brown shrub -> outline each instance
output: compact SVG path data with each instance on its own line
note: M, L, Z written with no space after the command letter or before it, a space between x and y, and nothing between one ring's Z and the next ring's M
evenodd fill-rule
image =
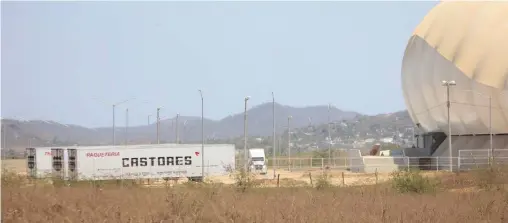
M323 190L307 187L275 188L250 188L246 190L238 190L238 185L227 186L203 184L199 187L182 185L171 188L115 187L114 186L98 188L85 184L58 187L44 186L19 186L19 184L11 183L2 186L2 222L106 222L110 223L141 222L318 222L458 222L505 222L508 218L508 193L502 190L493 190L470 193L460 193L440 191L435 194L400 194L385 185L354 187L331 187Z

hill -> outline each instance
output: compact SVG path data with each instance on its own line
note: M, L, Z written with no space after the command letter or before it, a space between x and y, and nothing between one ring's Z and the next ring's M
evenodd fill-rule
M2 148L20 149L30 146L52 146L77 144L82 145L112 144L112 128L108 127L98 128L88 128L75 125L58 123L53 121L35 120L22 120L2 119ZM286 129L288 116L292 115L291 124L292 128L300 128L309 125L309 117L315 125L327 123L328 113L328 106L293 107L275 104L277 133L283 133ZM240 113L218 120L204 119L206 139L226 139L239 137L243 135L243 126L244 113ZM248 135L262 137L272 135L272 103L266 103L248 109ZM130 143L145 143L156 142L157 131L156 124L129 127L127 134L124 127L116 128L116 144L124 144L127 135ZM179 128L180 141L187 142L198 142L201 138L201 117L180 116L178 124ZM176 121L175 117L160 121L159 136L161 142L174 142L176 137ZM331 106L330 113L330 119L336 121L353 119L361 114L354 112L344 111Z

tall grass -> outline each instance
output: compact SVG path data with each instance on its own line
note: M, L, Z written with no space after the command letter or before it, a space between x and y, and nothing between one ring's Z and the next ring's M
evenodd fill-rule
M422 193L435 192L437 187L438 183L437 181L428 177L423 176L418 170L411 170L407 171L400 171L392 173L392 187L397 191L403 193L411 192L416 193Z
M439 186L443 190L436 190L436 194L418 193L402 193L391 187L395 179L389 184L380 184L373 186L351 187L335 187L328 175L316 176L313 187L296 187L262 188L246 173L237 173L236 183L232 185L224 185L206 181L202 183L189 182L172 187L152 188L145 188L141 186L123 187L113 184L107 184L99 189L90 183L74 184L58 187L50 186L28 186L25 178L12 173L3 173L2 178L2 222L109 222L113 223L140 222L325 222L472 222L505 222L508 218L508 194L505 189L485 190L468 193L451 192L445 188L456 187L461 180L454 178L463 177L467 174L452 175L441 178ZM410 185L419 185L421 173L400 173L402 179L410 178ZM471 173L472 185L479 185L477 178Z

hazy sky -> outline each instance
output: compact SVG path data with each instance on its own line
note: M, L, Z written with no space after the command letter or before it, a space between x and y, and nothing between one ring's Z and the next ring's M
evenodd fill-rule
M271 100L271 91L275 92L276 102L293 106L317 105L331 103L339 108L369 114L389 112L405 109L401 88L400 73L403 53L408 40L414 29L436 2L188 2L44 2L34 3L24 2L8 3L2 2L1 17L1 47L2 51L1 68L2 117L17 117L25 119L42 119L93 127L111 125L112 105L101 104L100 100L110 104L132 98L137 99L117 107L117 126L125 125L125 108L129 108L130 125L146 124L148 114L154 114L158 105L164 106L160 115L172 117L177 113L200 116L201 104L198 89L202 89L205 97L205 117L217 119L243 111L243 97L250 95L249 107Z

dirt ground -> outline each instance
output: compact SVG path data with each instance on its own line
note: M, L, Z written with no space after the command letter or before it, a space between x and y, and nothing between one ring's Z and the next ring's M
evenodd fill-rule
M26 160L24 159L7 159L5 160L1 160L2 170L5 169L19 173L23 174L26 173Z
M327 170L326 173L330 176L330 180L333 184L343 186L372 185L378 183L386 182L390 177L390 173L380 173L376 174L364 173L353 173L348 171L338 170ZM276 173L279 177L279 181L281 185L290 184L311 184L311 176L314 182L323 174L323 171L319 169L312 169L300 169L291 171L285 170L277 170ZM10 159L8 160L2 160L2 169L7 169L24 175L26 171L26 160L22 159ZM276 186L276 178L273 174L273 170L269 170L267 175L256 175L256 179L263 184L267 186ZM213 182L228 184L232 184L236 181L233 176L213 176L206 179ZM161 180L153 181L153 180L149 183L155 187L163 184L167 182ZM425 175L434 176L439 172L426 172ZM186 180L179 180L178 183L186 182Z

